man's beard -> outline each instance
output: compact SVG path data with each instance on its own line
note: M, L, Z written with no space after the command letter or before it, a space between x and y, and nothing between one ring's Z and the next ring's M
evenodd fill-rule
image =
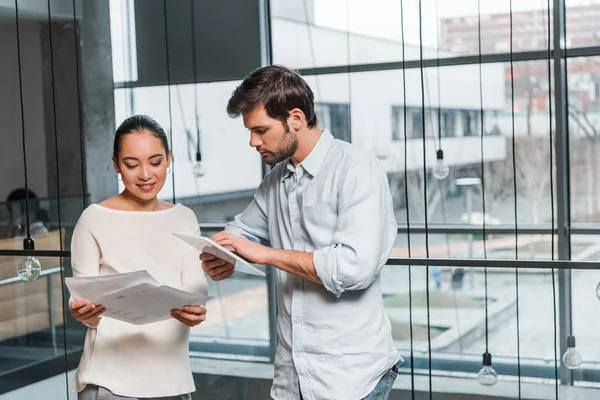
M283 137L278 147L275 151L270 153L274 156L270 161L265 161L272 167L284 160L291 157L296 151L298 146L298 141L295 133L290 132L290 131L286 124L283 125L286 129Z

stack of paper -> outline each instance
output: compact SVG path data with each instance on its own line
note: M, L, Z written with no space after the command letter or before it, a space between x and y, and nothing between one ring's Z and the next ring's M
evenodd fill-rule
M194 294L163 285L156 281L146 270L128 273L109 275L66 278L65 282L73 298L77 300L85 299L94 304L104 306L106 310L103 316L138 325L161 321L171 318L170 313L172 309L182 309L187 305L204 305L213 297L205 295Z

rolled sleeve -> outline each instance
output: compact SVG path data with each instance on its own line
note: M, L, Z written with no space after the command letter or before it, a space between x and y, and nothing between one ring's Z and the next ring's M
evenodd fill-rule
M351 165L339 189L338 218L330 245L316 250L313 254L313 262L317 273L325 288L339 298L346 290L361 290L370 286L386 263L396 238L397 224L394 215L392 201L386 174L376 158L366 158Z

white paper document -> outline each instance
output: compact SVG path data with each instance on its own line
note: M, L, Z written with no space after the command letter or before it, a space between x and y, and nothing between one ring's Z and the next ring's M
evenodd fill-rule
M106 310L103 316L138 325L161 321L171 318L170 313L172 309L182 309L187 305L205 305L212 297L210 296L190 293L161 284L152 277L146 270L120 274L65 278L65 282L73 298L77 300L85 299L92 303L104 306Z
M265 273L252 265L238 255L220 245L208 238L200 236L192 236L177 234L174 233L175 236L195 248L201 252L209 253L234 265L234 270L237 272L241 272L254 275L265 276Z

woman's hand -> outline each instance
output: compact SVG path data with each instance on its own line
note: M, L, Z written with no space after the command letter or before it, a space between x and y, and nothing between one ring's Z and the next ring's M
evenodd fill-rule
M175 309L171 311L171 316L189 327L193 327L198 325L206 319L206 315L207 311L205 307L201 306L191 306L187 305L182 309Z
M101 305L97 305L90 303L86 300L78 300L80 301L75 301L70 304L71 312L71 316L78 321L89 327L94 327L98 326L101 318L101 314L107 310Z

